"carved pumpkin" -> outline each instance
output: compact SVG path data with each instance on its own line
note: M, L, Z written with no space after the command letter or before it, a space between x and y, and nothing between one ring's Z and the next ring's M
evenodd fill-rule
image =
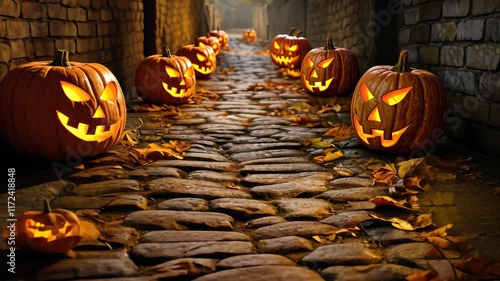
M21 65L9 72L0 83L0 132L7 141L18 151L32 156L56 160L61 160L67 158L69 154L80 157L93 156L106 151L119 141L126 122L126 106L122 91L116 78L105 66L95 63L87 63L69 62L67 50L58 50L52 62L46 61L34 62Z
M196 82L195 71L189 59L183 56L173 56L167 46L163 46L163 50L161 55L153 55L146 58L140 63L136 71L135 84L139 95L145 102L160 104L180 104L186 102L192 95L195 89Z
M357 58L352 52L347 49L334 47L332 42L331 37L327 37L325 47L323 48L315 48L306 54L301 67L301 81L304 88L309 94L316 96L321 96L344 95L353 91L359 78L359 70Z
M213 30L209 31L209 35L212 36L217 37L217 38L219 41L221 49L224 50L228 49L229 45L229 39L227 34L224 30L220 30L218 26L217 26L216 30Z
M197 38L197 42L198 42L200 46L209 46L213 49L216 56L220 53L220 44L216 36L211 36L207 34L206 36L200 37Z
M410 68L408 64L408 52L404 50L400 54L398 62L395 66L375 66L369 69L360 79L353 93L351 108L351 119L355 133L362 144L369 148L382 151L404 153L416 150L421 150L431 145L440 135L444 126L444 120L446 108L446 93L439 79L433 74L425 70Z
M298 30L293 36L287 35L281 40L281 44L279 44L279 40L274 42L271 47L274 51L271 51L271 55L276 62L278 62L278 65L287 69L287 74L291 77L300 77L300 70L302 62L305 56L311 49L310 43L307 38L302 37L298 37L302 31Z
M274 37L270 44L270 55L271 59L277 66L281 68L285 66L283 66L283 61L280 59L281 55L282 44L285 37L290 36L292 36L294 32L296 29L296 27L292 27L288 34L279 34Z
M208 46L200 46L198 43L193 45L194 44L185 45L177 51L176 55L180 56L184 56L188 58L191 62L194 68L197 78L205 78L209 77L211 73L215 71L216 65L216 57L214 52L212 48Z
M252 43L257 41L257 35L255 30L253 29L245 29L243 33L243 40L248 43Z
M81 231L80 220L73 212L62 209L57 209L51 210L49 202L44 200L44 211L29 211L20 215L15 223L15 229L16 235L15 246L19 248L38 252L51 254L60 253L64 253L70 250L77 245L82 238L80 235ZM3 237L8 238L8 231L4 230Z

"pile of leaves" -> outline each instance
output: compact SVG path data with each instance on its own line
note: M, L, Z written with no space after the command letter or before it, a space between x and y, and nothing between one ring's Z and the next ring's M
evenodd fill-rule
M301 85L295 81L282 81L266 80L263 84L257 83L249 85L246 90L249 91L265 91L263 90L271 91L275 90L282 91L288 90L289 91L303 92L304 91Z

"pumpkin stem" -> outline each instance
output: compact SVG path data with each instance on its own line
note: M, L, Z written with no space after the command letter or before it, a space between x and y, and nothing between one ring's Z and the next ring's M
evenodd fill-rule
M302 33L304 32L300 29L299 29L295 32L294 36L297 37Z
M411 69L409 65L408 58L409 52L406 50L402 50L400 53L398 61L391 69L392 71L397 72L411 72Z
M335 48L333 44L332 38L329 35L326 39L325 46L324 45L324 50L334 50Z
M167 45L162 45L162 57L172 58L171 57L171 52L168 47Z
M289 35L292 36L294 31L298 28L295 27L292 27L289 32Z
M52 210L50 206L50 204L48 200L49 199L45 199L44 201L43 214L47 214L52 212Z
M57 66L70 67L71 65L69 61L69 52L66 50L62 50L58 49L55 54L54 57L53 61L51 62L50 66Z
M216 27L217 32L219 32L219 26Z

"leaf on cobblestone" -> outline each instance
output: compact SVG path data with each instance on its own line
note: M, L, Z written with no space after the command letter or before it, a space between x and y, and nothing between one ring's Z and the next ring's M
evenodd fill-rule
M320 138L309 138L307 139L301 140L300 143L304 146L310 146L316 148L324 148L335 147L335 146L332 142L333 140L324 139Z
M328 163L326 162L331 162L340 158L344 156L344 153L340 150L336 150L336 148L329 148L324 150L324 155L315 156L313 159L316 163L321 164Z
M376 197L370 200L369 201L375 204L377 207L382 206L391 206L407 210L414 211L418 211L421 209L420 208L416 202L418 200L416 196L410 196L409 198L398 201L390 197L386 196L376 196Z
M438 273L436 270L432 269L425 271L416 271L413 273L405 277L405 281L443 281L443 279L439 278Z
M323 121L319 116L311 114L303 114L299 115L289 115L283 116L281 117L293 123L293 125L303 125L307 127L315 127L320 125L324 122Z
M183 159L186 150L190 149L190 144L183 141L172 140L167 143L164 143L160 145L153 143L148 143L149 147L145 148L134 148L134 150L140 153L143 158L153 159L157 159L174 157L178 159Z
M82 240L98 240L101 236L101 232L100 232L95 224L89 221L85 220L80 220L81 232Z
M352 126L348 126L345 124L343 124L340 126L329 129L326 133L325 131L324 136L330 136L335 138L333 139L340 140L350 138L354 136L354 132L353 131Z
M313 112L312 106L307 103L303 101L295 103L291 107L297 111L302 112Z
M402 219L396 217L386 218L381 217L374 214L370 214L370 216L378 220L392 223L390 224L396 228L403 230L412 231L414 230L414 227L408 222Z
M167 106L165 105L160 105L144 103L140 103L142 104L136 104L131 106L130 109L131 111L138 112L151 112L167 110Z

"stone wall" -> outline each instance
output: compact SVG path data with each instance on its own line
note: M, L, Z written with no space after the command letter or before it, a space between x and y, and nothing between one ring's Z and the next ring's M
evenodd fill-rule
M143 58L143 7L142 0L3 0L0 3L0 78L4 77L8 71L21 64L32 61L51 60L56 48L61 49L67 49L70 53L70 61L95 62L103 64L109 68L118 79L128 99L135 95L133 88L135 69L137 65Z
M293 26L304 31L301 35L308 37L306 25L306 7L308 1L300 0L273 0L267 7L267 12L269 27L269 40L272 40L276 35L281 34L287 34Z
M157 52L161 53L161 45L167 44L174 54L181 46L188 44L195 44L197 37L206 35L208 29L205 20L204 12L205 4L203 0L157 0L156 3L157 7L156 8L156 42Z
M360 70L363 72L373 65L375 61L374 36L377 34L372 34L370 23L371 19L370 11L373 10L374 0L315 0L311 1L307 1L307 35L313 47L322 47L327 36L331 36L335 46L347 48L351 50L358 58L360 66Z
M448 93L447 135L466 140L468 143L500 153L500 8L500 0L450 0L440 1L418 0L403 0L404 12L404 19L400 25L399 38L400 48L410 50L410 60L414 66L427 69L436 74L442 81Z

